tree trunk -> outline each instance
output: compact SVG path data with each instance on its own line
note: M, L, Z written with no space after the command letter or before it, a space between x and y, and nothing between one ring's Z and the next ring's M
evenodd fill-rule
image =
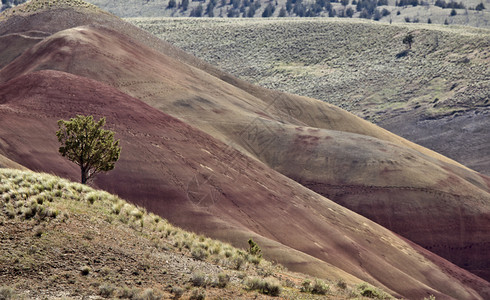
M82 184L86 184L87 178L87 170L85 168L81 167L81 182Z

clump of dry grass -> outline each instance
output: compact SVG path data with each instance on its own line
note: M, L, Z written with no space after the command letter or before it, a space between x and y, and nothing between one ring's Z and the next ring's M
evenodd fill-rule
M167 292L173 294L176 300L184 294L190 298L199 299L207 294L203 289L242 289L258 291L268 295L278 295L282 289L289 295L298 295L300 290L291 283L283 288L280 280L275 278L277 273L285 273L285 269L246 251L207 237L186 231L171 224L166 220L156 215L106 192L94 190L90 187L45 174L7 169L0 169L0 223L19 224L32 229L30 236L40 243L29 248L27 255L19 252L15 256L9 255L4 262L10 264L18 262L25 269L33 269L39 266L37 257L49 248L44 242L53 237L53 226L64 226L80 218L98 223L104 223L104 227L121 228L125 232L132 231L135 235L148 240L148 247L153 248L144 253L145 263L140 263L139 269L143 272L153 269L151 262L160 251L171 251L187 257L198 265L212 264L216 270L213 274L204 273L202 269L192 269L192 276L185 279L186 289L179 287L171 287ZM62 279L73 285L81 278L88 280L99 277L94 293L104 298L157 299L163 294L157 289L149 290L121 287L116 279L121 268L98 267L84 261L79 262L72 273L64 273L51 276L49 281L55 283ZM90 226L78 232L73 240L80 244L97 244L105 237L97 228ZM13 289L4 288L1 292L7 293ZM119 247L132 247L122 243Z
M272 278L268 278L262 279L264 278L251 277L253 278L248 278L245 280L245 284L250 290L254 290L258 291L263 294L273 296L279 296L282 288L281 285L276 279Z

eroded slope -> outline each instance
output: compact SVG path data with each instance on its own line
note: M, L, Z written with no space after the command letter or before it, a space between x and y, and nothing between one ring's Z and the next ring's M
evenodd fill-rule
M80 77L53 71L40 71L18 78L1 87L2 95L9 94L8 100L2 100L0 107L2 136L8 146L2 148L2 152L32 169L53 172L69 178L77 178L79 173L76 167L57 154L58 144L54 135L57 120L81 113L107 117L108 127L117 132L123 151L117 166L109 175L98 177L96 184L127 198L185 227L244 246L249 236L258 240L265 250L266 256L282 262L290 268L330 278L344 277L356 283L355 276L409 297L422 297L433 294L441 297L445 294L457 298L479 297L476 291L485 295L488 283L408 242L380 226L316 194L258 162L245 156L207 135L155 109L108 86ZM447 274L447 268L451 269L456 275ZM19 89L20 84L29 88ZM196 190L196 182L202 187ZM463 285L461 279L470 282Z

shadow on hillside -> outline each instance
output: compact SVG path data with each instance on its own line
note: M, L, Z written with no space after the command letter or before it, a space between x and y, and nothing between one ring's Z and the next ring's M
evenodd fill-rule
M412 50L407 49L405 50L404 50L400 52L395 55L396 58L402 58L408 56L411 51Z

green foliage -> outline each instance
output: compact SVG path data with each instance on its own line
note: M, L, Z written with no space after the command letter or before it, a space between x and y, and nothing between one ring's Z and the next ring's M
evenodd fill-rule
M302 284L300 291L306 293L310 293L311 291L311 280L307 279L305 279Z
M84 116L80 115L67 121L63 120L58 120L59 129L56 133L59 141L62 145L59 149L60 154L80 166L81 172L81 182L84 184L98 173L112 170L116 161L119 159L121 149L119 146L119 140L114 141L114 132L102 128L105 124L105 118L101 118L98 122L95 122L92 116Z
M175 8L177 4L176 5L176 0L169 0L167 8L170 9Z
M263 279L255 277L246 280L245 284L249 290L256 290L263 294L273 296L279 296L281 292L281 285L275 280L271 278Z
M112 297L115 290L115 288L113 285L109 284L104 284L99 287L99 295L105 298L109 298Z
M191 251L191 256L197 260L205 260L208 256L209 255L207 251L204 249L198 246L199 247L194 247Z
M81 274L85 276L89 274L91 270L92 269L88 266L85 266L81 268Z
M248 241L249 247L248 252L251 254L260 258L262 256L261 254L261 250L257 243L254 242L253 239L249 239Z
M229 282L230 280L230 276L225 273L219 273L218 276L218 281L217 286L220 288L225 288Z
M411 49L413 41L414 41L414 36L410 33L408 34L404 37L404 38L402 42L408 46L408 49Z
M302 284L300 291L306 293L316 294L321 295L325 295L330 289L330 287L324 282L322 280L316 279L315 280L313 284L312 283L309 279L306 279Z
M171 292L174 296L174 299L179 299L184 293L184 289L180 287L172 287Z
M205 291L200 289L194 289L191 294L190 298L188 299L193 300L204 300L206 297Z
M357 286L357 290L358 290L360 295L364 297L378 299L391 299L390 295L389 295L383 291L370 285L366 283L362 283Z
M316 279L313 285L312 290L312 294L325 295L330 289L328 285L324 282L322 280Z
M199 273L195 273L192 275L191 282L194 286L199 287L204 287L207 285L206 278L205 274L200 272Z
M339 287L341 289L345 289L347 288L347 284L345 280L341 278L341 280L340 278L337 282L337 287Z
M0 289L0 299L3 300L8 300L12 298L13 296L13 289L9 287L3 286L1 286Z
M146 289L135 298L135 299L140 300L157 300L162 299L162 297L159 292L155 292L153 289L149 288L147 289Z

